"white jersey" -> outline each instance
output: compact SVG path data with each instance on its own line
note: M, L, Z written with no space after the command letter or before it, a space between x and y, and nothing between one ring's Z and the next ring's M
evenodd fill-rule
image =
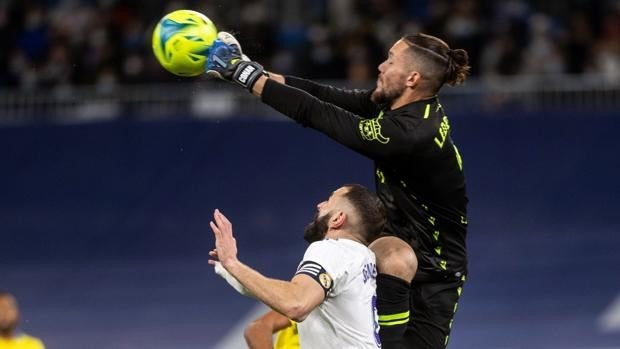
M306 274L316 279L326 292L326 297L323 303L313 310L304 321L298 324L300 343L301 349L326 349L330 348L341 349L380 348L378 319L376 308L376 261L374 253L364 245L349 239L327 239L310 244L296 274Z

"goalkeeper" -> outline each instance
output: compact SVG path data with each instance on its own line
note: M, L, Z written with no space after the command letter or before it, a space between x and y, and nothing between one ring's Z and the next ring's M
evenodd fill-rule
M383 348L445 348L467 271L466 235L467 225L466 210L467 200L461 155L451 139L449 121L437 95L444 84L457 85L465 81L469 69L467 52L461 49L452 49L442 40L426 34L405 35L391 47L385 61L379 65L376 86L373 90L347 90L319 84L296 77L280 75L265 71L261 65L248 59L242 54L240 45L231 34L220 33L209 54L207 74L231 81L259 96L264 103L306 127L315 129L347 147L373 160L375 164L376 190L387 209L388 223L384 233L370 246L377 256L377 288L380 335Z

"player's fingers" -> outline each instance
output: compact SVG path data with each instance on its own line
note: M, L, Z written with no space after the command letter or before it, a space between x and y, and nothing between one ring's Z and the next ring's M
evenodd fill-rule
M206 74L209 78L212 78L223 79L222 75L218 72L214 70L208 70L207 69Z
M215 265L219 262L218 261L212 260L208 260L208 264L215 266L217 266Z
M232 230L232 224L222 212L218 210L216 210L216 213L219 217L222 223L222 225Z
M217 223L218 227L220 227L222 223L220 215L220 213L219 209L215 209L213 214L215 222Z
M213 231L216 238L216 239L220 239L222 234L221 233L220 229L217 227L213 221L212 221L209 223L212 230Z
M228 235L229 234L231 234L230 230L230 226L229 224L223 215L219 210L220 209L216 209L214 213L214 217L216 221L219 228Z
M220 212L222 219L223 222L227 225L232 228L232 224L224 214Z

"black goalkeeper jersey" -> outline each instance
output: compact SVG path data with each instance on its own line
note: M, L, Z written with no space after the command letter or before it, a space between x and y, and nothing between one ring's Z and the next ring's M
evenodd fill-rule
M306 127L311 127L359 153L374 160L376 171L376 189L387 210L388 222L385 233L400 237L409 243L416 253L419 265L415 281L459 278L467 273L466 244L465 240L467 224L466 211L467 201L461 157L450 136L450 124L437 97L415 102L393 110L383 109L369 99L372 91L360 90L347 90L322 85L303 79L287 76L285 86L270 79L265 85L262 95L262 101Z

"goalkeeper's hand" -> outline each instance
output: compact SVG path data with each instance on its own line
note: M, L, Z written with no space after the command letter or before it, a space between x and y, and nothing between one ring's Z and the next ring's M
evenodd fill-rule
M223 267L219 261L216 261L214 271L220 276L239 293L245 296L253 296L251 292L246 288L232 275Z
M225 32L221 32L210 48L206 66L206 71L207 75L234 82L251 91L254 84L260 76L265 75L263 67L258 63L251 61L245 56L245 61L238 42L233 36Z
M246 61L250 61L250 58L242 52L242 49L240 44L238 40L231 34L223 31L218 33L216 38L228 45L236 48L242 60Z

